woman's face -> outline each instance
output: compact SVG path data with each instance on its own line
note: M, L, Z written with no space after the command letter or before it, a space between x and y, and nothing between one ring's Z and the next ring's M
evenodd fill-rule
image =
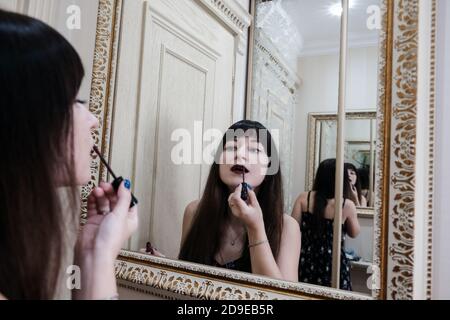
M348 169L348 174L351 185L356 185L357 180L357 176L355 171L352 169Z
M79 102L76 102L73 107L73 130L74 144L73 142L74 151L75 173L77 185L83 185L88 183L91 176L90 172L91 156L91 152L94 145L94 141L92 137L92 130L98 127L99 123L96 117L88 111L85 105Z
M256 136L250 136L243 136L238 138L233 141L231 140L226 143L220 159L219 172L221 180L233 191L237 186L243 182L243 170L245 173L245 182L247 183L254 189L261 185L266 175L269 161L266 151L262 143L258 142Z

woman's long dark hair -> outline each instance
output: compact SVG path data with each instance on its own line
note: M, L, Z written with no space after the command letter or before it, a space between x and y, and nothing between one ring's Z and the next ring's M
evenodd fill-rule
M361 189L365 189L367 190L371 187L369 186L370 182L369 180L370 172L370 167L366 165L365 165L358 169L358 176L360 181Z
M214 162L209 173L204 192L199 204L194 220L180 251L179 259L208 265L215 265L214 257L220 248L221 240L224 235L224 227L229 219L228 198L230 193L228 187L221 181L219 173L219 164ZM266 231L273 254L277 258L280 242L283 223L283 198L282 179L279 167L274 175L266 175L258 191L257 198L263 213L263 217ZM260 129L267 133L267 138L259 141L264 145L267 155L272 158L272 163L279 163L273 160L279 156L270 133L260 122L244 120L233 124L228 130L241 130L245 132L249 130L255 130L258 135ZM222 140L222 147L217 149L216 160L220 156L227 141L226 133ZM248 249L244 249L243 256L246 265L250 265L250 258Z
M325 214L325 210L329 200L335 198L335 185L336 163L336 159L328 159L321 162L317 170L314 182L313 189L315 192L313 214L317 231L321 234L324 228ZM348 174L344 169L343 194L344 199L348 199L350 190L350 186Z
M358 200L361 204L362 199L361 184L361 178L359 172L355 166L351 163L346 163L345 162L344 167L345 172L349 172L347 171L350 170L354 171L357 178L356 181L355 187L357 191L358 196Z
M84 73L80 58L72 46L56 31L41 21L19 14L0 10L0 149L4 152L0 159L1 176L0 183L0 291L7 299L54 299L61 266L67 224L72 223L76 228L76 212L63 212L60 195L57 191L58 184L55 173L69 181L74 181L72 122L72 110ZM78 195L73 182L68 189L70 203L76 203Z

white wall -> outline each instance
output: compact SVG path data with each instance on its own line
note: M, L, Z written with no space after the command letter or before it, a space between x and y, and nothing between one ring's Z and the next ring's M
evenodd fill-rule
M85 100L89 100L95 41L95 34L97 18L97 12L99 0L0 0L0 8L25 14L41 20L53 27L59 32L74 46L81 58L85 71L85 77L80 89L79 98ZM71 30L66 26L66 22L69 17L66 9L71 5L77 5L80 9L81 28Z
M293 187L291 191L294 199L305 189L305 185L308 115L312 112L337 112L339 60L338 54L306 57L299 60L299 75L303 81L299 91L299 102L296 109L295 121L296 125L294 137L294 176ZM377 97L377 48L373 47L349 49L349 61L347 77L347 100L346 107L348 111L361 110L375 110Z
M438 7L437 10L438 15L437 52L437 87L436 124L435 175L435 185L433 223L433 284L432 299L450 299L450 232L448 232L450 225L450 210L448 205L448 201L450 186L450 148L448 148L448 140L450 136L450 63L449 59L450 53L450 3L446 0L437 0Z
M15 11L17 7L16 1L6 0L0 0L0 8L4 10L13 11Z
M95 43L95 34L97 19L97 12L99 0L58 0L58 5L55 19L53 21L52 26L56 28L74 47L80 56L85 70L85 77L81 86L79 94L79 98L89 101L91 85L93 62ZM66 11L69 6L74 4L79 6L81 10L81 27L78 31L77 29L71 30L66 27L66 21L69 16Z

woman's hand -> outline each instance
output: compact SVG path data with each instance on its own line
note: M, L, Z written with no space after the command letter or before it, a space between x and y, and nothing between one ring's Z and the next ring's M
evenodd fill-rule
M243 201L241 198L242 185L241 183L229 197L228 201L232 214L237 218L244 223L247 229L255 230L260 229L264 230L264 224L262 211L259 205L256 195L253 190L248 190L248 202Z
M155 248L153 250L153 255L159 257L166 257L165 255L160 252Z
M350 194L351 198L351 200L356 204L354 205L358 206L360 205L359 200L359 196L356 188L355 185L354 185L350 183L351 195Z
M117 256L124 243L138 227L138 212L136 206L130 209L131 193L125 186L125 182L122 182L117 192L115 192L111 184L105 183L101 183L99 187L94 189L88 198L87 222L83 227L78 237L75 252L75 264L80 267L81 275L81 289L74 292L74 298L83 299L107 299L117 296L117 289L114 268L114 263Z
M79 236L76 250L80 253L87 251L92 251L101 252L113 260L116 258L125 241L128 239L137 228L138 224L138 212L136 206L130 209L131 194L129 190L124 187L124 182L120 185L117 194L110 183L101 183L100 186L93 190L88 198L87 211L87 221Z

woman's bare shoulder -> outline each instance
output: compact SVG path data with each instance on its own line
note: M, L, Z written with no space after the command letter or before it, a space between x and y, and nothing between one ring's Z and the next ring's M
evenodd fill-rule
M183 217L182 232L182 238L181 243L184 243L184 241L190 229L194 219L195 214L197 210L200 200L196 200L191 202L186 206Z
M192 217L193 215L197 210L200 201L199 199L191 202L187 205L185 211L185 215Z
M350 199L345 199L344 207L344 211L345 209L350 210L356 210L356 206L354 202Z
M355 216L357 211L355 203L351 200L346 198L343 209L343 214L344 218Z
M295 205L302 208L303 210L303 207L306 207L308 196L309 192L303 192L299 194L295 201Z
M304 192L300 193L298 197L297 196L297 201L302 201L307 199L309 192Z
M183 219L183 227L188 227L189 229L192 222L196 212L197 211L200 200L195 200L191 202L186 206Z

